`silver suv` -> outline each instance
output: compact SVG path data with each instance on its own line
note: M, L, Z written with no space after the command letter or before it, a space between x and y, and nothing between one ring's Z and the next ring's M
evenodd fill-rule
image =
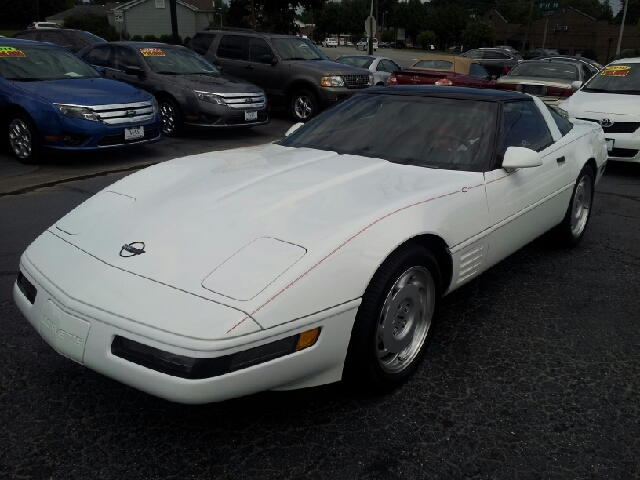
M314 116L320 111L349 97L359 90L373 84L373 75L368 70L339 64L329 60L311 41L302 37L261 32L239 29L215 28L195 34L188 47L204 56L227 74L244 79L257 85L266 92L270 107L278 107L290 110L296 120L304 121Z

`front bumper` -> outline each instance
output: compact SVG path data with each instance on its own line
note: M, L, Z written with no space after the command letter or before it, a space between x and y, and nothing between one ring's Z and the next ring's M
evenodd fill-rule
M191 97L184 106L184 123L190 127L203 128L249 127L267 124L270 121L268 105L265 98L264 105L260 108L242 107L233 108L229 106L217 104L199 100ZM256 120L247 120L245 116L245 112L256 112L257 116Z
M180 315L184 322L195 314L188 300L184 300L184 312L174 304L168 304L167 295L175 296L170 287L157 285L162 290L142 297L140 285L126 285L134 276L108 266L63 241L49 238L47 248L33 254L34 260L30 259L33 245L44 240L38 238L21 258L20 272L37 293L14 284L14 300L29 322L56 351L96 371L130 386L171 401L192 404L214 402L271 389L293 389L329 383L340 380L352 327L360 300L355 300L310 316L292 321L263 331L251 321L244 323L235 336L213 335L200 322L193 326L185 326L185 335L169 331L160 315ZM121 338L173 355L198 359L223 357L275 342L313 328L321 328L320 337L312 347L246 368L210 378L187 379L161 372L114 354L114 340ZM122 298L119 305L115 298L127 296L127 291L136 292L138 304L125 311L121 308L131 299ZM159 325L153 325L141 311L147 308L155 309ZM225 313L227 307L214 304L208 308L211 317ZM44 258L43 253L59 246L54 258ZM105 297L110 308L95 304L95 298ZM69 275L79 276L76 289ZM79 286L88 282L93 277L92 286L84 288ZM112 299L108 298L114 288L118 294ZM132 281L156 283L141 278ZM211 329L219 327L210 320ZM227 331L227 325L223 325L221 332ZM119 290L122 281L125 288Z

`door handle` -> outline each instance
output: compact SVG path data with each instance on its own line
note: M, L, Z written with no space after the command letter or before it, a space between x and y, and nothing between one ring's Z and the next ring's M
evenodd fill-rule
M246 64L245 69L252 70L253 70L254 67L251 65L247 65Z
M563 156L561 157L560 157L556 159L558 164L564 163L565 161L565 157Z

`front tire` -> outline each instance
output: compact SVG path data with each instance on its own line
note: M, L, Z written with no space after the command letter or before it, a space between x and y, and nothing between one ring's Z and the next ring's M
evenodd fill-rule
M22 113L16 113L10 117L7 126L7 130L9 145L13 154L20 163L30 165L38 163L40 152L40 143L39 132L34 122L26 115Z
M425 354L433 331L433 319L442 291L442 278L436 259L428 249L415 244L408 244L401 247L389 256L378 269L366 289L356 316L346 359L343 378L348 385L358 385L375 390L382 391L398 386L408 379L417 368Z
M563 220L556 228L556 235L561 245L569 248L577 246L584 236L591 214L595 181L595 173L590 166L585 165L577 178L569 206Z
M305 122L317 114L319 109L318 106L318 102L314 94L308 90L304 89L300 89L292 95L291 104L291 111L294 118L298 121Z
M167 136L178 136L182 133L184 126L182 114L181 110L176 101L168 97L162 97L158 99L158 103L163 123L162 128L163 134Z

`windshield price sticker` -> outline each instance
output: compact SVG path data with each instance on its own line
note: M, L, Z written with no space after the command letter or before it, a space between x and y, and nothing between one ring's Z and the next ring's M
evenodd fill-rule
M600 73L601 76L619 76L623 77L627 75L632 67L628 66L618 65L609 66L604 68Z
M160 49L158 48L141 48L140 51L142 55L146 57L151 56L165 56L164 52Z
M26 57L26 55L20 50L18 50L12 47L0 47L0 57Z

